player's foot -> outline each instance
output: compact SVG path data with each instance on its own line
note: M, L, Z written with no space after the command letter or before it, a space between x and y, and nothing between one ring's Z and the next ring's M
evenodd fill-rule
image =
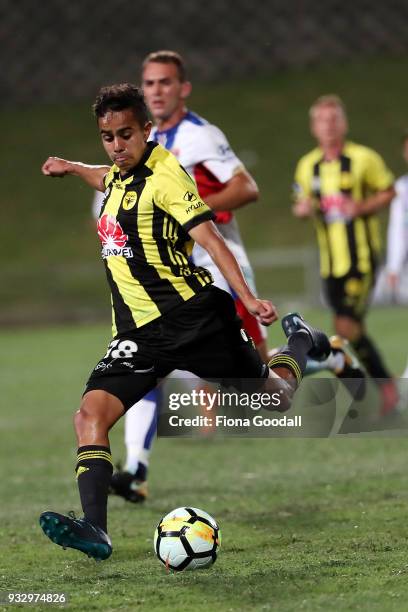
M289 313L282 319L281 323L285 334L288 338L292 335L300 331L306 332L312 342L312 346L308 353L309 356L317 361L323 361L329 356L331 349L329 340L325 333L318 329L311 326L297 313Z
M399 403L400 397L399 393L398 388L394 379L390 378L391 379L385 379L380 381L379 387L379 391L381 399L380 414L381 417L387 416L391 414L396 413Z
M329 338L332 354L335 356L340 353L344 358L342 367L341 365L333 369L334 373L338 378L343 379L344 384L355 400L362 400L366 392L366 385L365 374L363 369L357 358L352 351L347 340L338 335L335 335Z
M66 516L50 511L46 511L41 514L39 521L41 527L46 535L55 543L65 548L74 548L84 553L98 561L107 559L112 554L112 546L109 536L99 527L94 525L83 518L78 519L73 516Z
M126 471L117 471L112 476L110 484L110 492L116 495L123 497L124 499L133 503L140 503L145 501L148 495L147 481L138 480L137 476Z

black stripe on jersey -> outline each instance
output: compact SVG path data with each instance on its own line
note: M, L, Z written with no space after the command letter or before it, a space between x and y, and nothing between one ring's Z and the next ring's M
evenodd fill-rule
M162 279L154 265L148 263L136 224L134 224L133 233L131 242L133 250L137 248L137 257L127 258L126 262L132 275L142 286L152 301L162 314L168 310L170 304L175 305L184 303L184 300L180 294L175 288L169 279ZM163 235L164 213L159 207L154 207L153 232L153 237L158 241L158 248L160 256L164 265L169 265L169 258L167 248L165 254L159 242L163 243ZM162 257L166 257L167 261L163 261Z
M182 255L184 248L185 242L190 240L189 236L184 230L182 226L173 218L163 211L153 203L153 236L157 244L160 256L163 264L169 267L175 276L179 277L183 277L187 285L196 293L202 289L202 285L193 273L194 269L189 264L187 258ZM176 238L175 244L163 237L164 232L171 238ZM170 256L169 249L171 249L173 260ZM188 272L187 274L182 272Z
M357 245L355 229L355 221L351 220L346 223L346 227L348 243L348 247L350 258L350 272L354 273L358 271L358 266ZM341 173L347 173L351 174L351 158L348 157L342 154L340 157L340 161ZM345 188L340 187L341 193L351 198L352 186Z
M327 254L329 261L329 270L328 274L331 275L333 268L333 255L330 246L330 242L327 224L325 220L323 211L321 211L320 206L321 199L320 180L320 165L324 159L322 157L319 161L314 164L313 169L314 184L313 185L313 193L314 197L318 200L319 204L319 209L317 213L318 224L320 225L320 229L325 235L325 242L327 246L322 248L326 248Z
M212 275L204 268L202 267L195 266L193 261L187 259L183 265L189 269L193 273L194 271L194 276L189 276L185 277L186 282L188 283L191 288L195 291L203 285L211 284L213 281ZM179 229L178 237L175 245L175 249L180 252L183 248L183 244L190 239L188 234L180 224L177 224ZM198 276L202 281L201 284L197 279Z
M104 262L108 283L110 287L112 298L112 305L115 316L115 322L118 333L121 333L137 326L134 320L130 309L124 301L122 296L119 291L118 287L112 276L111 270L109 268L105 259Z
M175 263L170 256L168 248L171 248L171 243L165 236L170 236L170 229L171 219L167 213L165 213L153 203L153 209L152 232L153 237L156 242L161 259L164 265L169 267L175 276L180 276L180 262L177 261L176 255L172 249L174 258L177 263Z
M184 267L188 264L187 259L183 257L182 252L185 248L185 243L191 239L184 231L181 225L173 218L169 216L168 221L168 225L167 227L168 235L172 240L169 241L169 247L171 250L173 256L179 266Z
M348 247L350 258L350 267L349 272L353 273L358 271L357 243L356 239L355 230L355 223L353 220L346 223L347 238L348 242Z
M375 251L372 244L372 238L370 230L369 221L370 217L363 217L364 224L366 235L367 242L369 249L370 263L372 272L376 271L378 264L378 255Z
M214 213L211 211L206 211L201 214L196 216L182 226L184 230L184 231L188 232L195 227L200 224L206 221L214 221L216 217Z

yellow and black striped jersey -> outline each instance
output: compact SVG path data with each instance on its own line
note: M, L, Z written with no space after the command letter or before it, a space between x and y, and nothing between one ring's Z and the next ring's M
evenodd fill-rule
M390 188L393 183L394 177L380 156L370 148L348 141L344 146L340 157L331 161L325 161L321 148L316 148L300 159L297 166L295 176L295 199L312 198L315 213L314 216L320 253L321 276L325 278L332 276L338 278L350 273L369 273L375 268L381 248L380 231L378 216L374 214L348 219L342 208L346 198L351 198L358 202L377 192Z
M102 254L111 291L113 326L114 335L145 325L197 294L203 287L213 282L211 275L207 270L195 266L190 260L193 242L187 231L201 223L214 218L213 212L199 197L195 183L180 164L172 153L156 143L148 143L145 153L140 163L128 173L122 177L117 166L112 165L104 180L106 191L98 222L98 234L102 244Z

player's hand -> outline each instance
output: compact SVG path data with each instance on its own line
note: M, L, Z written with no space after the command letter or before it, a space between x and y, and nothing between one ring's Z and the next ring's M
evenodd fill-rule
M307 218L311 216L313 212L313 207L311 199L307 198L308 199L298 200L292 208L293 215L298 218Z
M257 299L253 299L248 303L244 303L249 312L255 316L259 320L262 325L268 326L275 322L279 317L277 310L273 303L268 300Z
M41 170L43 174L47 176L58 177L62 177L66 175L69 171L69 161L56 157L49 157L46 161L42 166Z
M345 196L342 202L341 209L343 214L346 219L353 219L358 216L362 215L362 209L358 202L349 197Z

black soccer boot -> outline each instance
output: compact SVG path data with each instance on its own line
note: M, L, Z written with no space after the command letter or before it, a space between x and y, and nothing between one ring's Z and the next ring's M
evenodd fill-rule
M39 519L40 525L46 535L55 543L65 548L74 548L84 553L98 561L107 559L112 553L112 546L109 536L99 527L94 525L83 518L77 519L73 513L69 516L62 515L51 511L46 511L41 514Z
M308 353L309 357L318 361L323 361L330 355L331 349L329 340L325 333L318 329L311 326L297 313L289 313L282 319L281 323L285 334L288 338L292 335L301 331L308 334L310 339L312 342L312 346Z
M124 499L133 503L141 503L145 501L148 495L147 486L147 481L139 479L138 474L133 474L127 471L116 471L112 476L110 484L110 493L123 497Z

